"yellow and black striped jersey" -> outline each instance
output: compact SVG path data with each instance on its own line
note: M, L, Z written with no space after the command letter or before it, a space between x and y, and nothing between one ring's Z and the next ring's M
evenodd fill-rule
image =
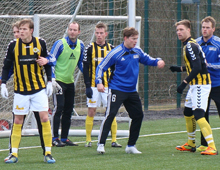
M47 50L46 43L43 39L35 37L32 37L32 41L29 43L23 43L21 39L16 39L12 41L9 43L4 63L2 74L2 83L6 83L8 76L9 71L13 65L14 77L14 89L15 93L18 93L26 95L35 93L41 90L46 87L43 75L43 67L39 65L36 61L38 58L38 56L46 57L49 54ZM51 81L51 66L47 65L44 66L48 81Z
M91 86L92 87L96 87L95 81L95 77L96 69L98 65L102 60L108 53L110 51L114 48L114 46L106 42L105 43L105 44L101 46L99 45L95 42L91 43L86 47L84 51L83 68L84 79L86 86L87 87ZM104 72L103 78L102 82L103 82L104 87L108 87L108 81L110 77L111 71L110 67L106 72Z
M188 76L185 80L191 85L204 85L211 84L211 80L206 65L205 55L200 46L194 39L190 37L184 42L183 43L183 56Z

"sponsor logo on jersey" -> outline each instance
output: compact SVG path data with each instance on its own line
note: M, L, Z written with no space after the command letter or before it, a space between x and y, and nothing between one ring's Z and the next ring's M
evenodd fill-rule
M95 58L92 60L98 61L102 61L104 59L102 58Z
M33 51L34 53L38 53L39 51L40 50L36 47L32 49L34 50Z
M25 48L31 48L31 46L25 46Z
M76 58L73 53L72 53L69 58L70 59L76 59Z
M139 58L139 55L134 55L133 58L136 59L134 58Z
M209 47L209 51L217 51L217 48L215 47Z
M125 59L126 58L122 57L121 61L124 61Z

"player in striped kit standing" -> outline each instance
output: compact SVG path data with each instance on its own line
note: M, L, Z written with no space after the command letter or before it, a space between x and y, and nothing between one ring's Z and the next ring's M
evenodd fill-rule
M189 20L181 20L175 24L176 28L176 32L179 40L183 43L183 56L185 63L185 67L177 66L170 66L171 71L175 71L180 72L186 70L188 75L178 87L177 92L181 94L187 85L189 84L190 86L185 100L184 115L186 121L186 125L188 136L188 141L183 145L175 147L178 151L187 151L194 152L196 151L195 138L196 126L196 122L197 122L203 134L205 139L208 144L208 148L204 151L201 152L201 155L216 155L218 154L213 137L212 131L210 125L206 120L204 116L206 109L207 109L208 99L211 87L211 82L210 75L207 69L205 55L201 47L191 36L191 24Z
M93 122L97 107L100 107L101 103L102 103L105 108L107 107L107 103L108 83L108 79L110 78L111 72L110 68L104 73L103 78L103 84L105 88L105 92L99 92L95 83L95 72L98 65L107 54L114 48L111 44L106 42L105 40L108 34L107 30L107 26L104 23L100 22L95 27L95 33L96 41L90 44L86 47L84 52L83 67L84 80L86 87L87 104L88 108L88 112L85 123L86 133L86 142L85 147L90 147L92 146L91 139L91 134L93 126ZM112 142L111 145L113 147L123 147L116 141L117 125L116 118L114 118L111 127Z
M45 41L40 38L32 36L34 28L33 20L29 19L22 19L19 24L19 28L20 38L10 42L7 51L2 73L2 77L1 92L2 97L7 98L8 96L8 92L6 86L6 82L8 78L9 72L13 64L14 67L14 93L15 91L13 107L14 116L14 122L11 137L11 149L12 153L9 159L4 162L9 163L16 163L18 160L18 148L20 143L22 126L24 119L24 115L27 115L30 110L39 112L41 122L42 126L42 132L45 148L45 154L44 161L48 163L55 163L55 159L51 156L51 145L52 139L51 128L48 116L48 98L52 93L51 70L51 66L47 65L44 66L48 81L46 85L45 80L44 82L42 67L36 61L39 56L46 57L48 53Z

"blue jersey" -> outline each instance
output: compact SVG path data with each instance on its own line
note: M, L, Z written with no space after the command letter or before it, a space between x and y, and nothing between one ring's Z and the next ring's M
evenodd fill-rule
M129 49L124 46L124 43L122 43L108 53L108 54L97 67L96 72L96 84L98 84L102 83L102 77L104 72L105 72L110 66L112 70L111 75L109 81L109 88L112 89L121 91L126 92L133 92L137 91L136 88L137 81L139 72L139 63L141 63L145 65L157 66L157 62L161 59L156 59L151 57L147 54L145 53L137 46L133 48Z
M216 36L213 35L207 42L204 42L203 37L200 37L196 39L196 40L201 47L206 56L206 58L208 65L208 72L209 72L211 77L212 87L215 87L220 86L220 38Z
M49 60L49 65L52 65L52 77L55 78L54 70L55 68L57 58L59 57L62 52L64 47L63 44L62 40L60 39L61 40L57 40L54 44L51 50L50 54L51 55L46 58ZM74 49L77 43L77 41L80 41L81 51L79 60L77 66L78 64L78 68L83 72L83 58L84 44L81 40L77 39L78 40L74 43L68 38L70 37L65 37L66 40L68 44L71 48L72 49Z

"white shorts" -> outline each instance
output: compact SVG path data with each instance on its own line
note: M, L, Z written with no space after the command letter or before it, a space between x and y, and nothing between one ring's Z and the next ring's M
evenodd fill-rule
M87 98L87 106L90 107L94 108L99 107L100 107L102 102L103 106L103 107L107 107L107 100L108 92L108 88L105 88L105 92L104 93L100 92L99 93L96 87L91 87L93 91L93 94L91 99Z
M193 108L192 109L192 110L199 109L197 108L202 109L206 112L208 101L209 94L211 89L211 85L190 85L190 87L187 94L185 101L185 107Z
M26 115L30 112L28 111L40 111L38 112L44 111L48 111L48 97L45 89L42 89L42 90L34 94L28 95L23 95L16 93L14 95L13 111L15 115Z

